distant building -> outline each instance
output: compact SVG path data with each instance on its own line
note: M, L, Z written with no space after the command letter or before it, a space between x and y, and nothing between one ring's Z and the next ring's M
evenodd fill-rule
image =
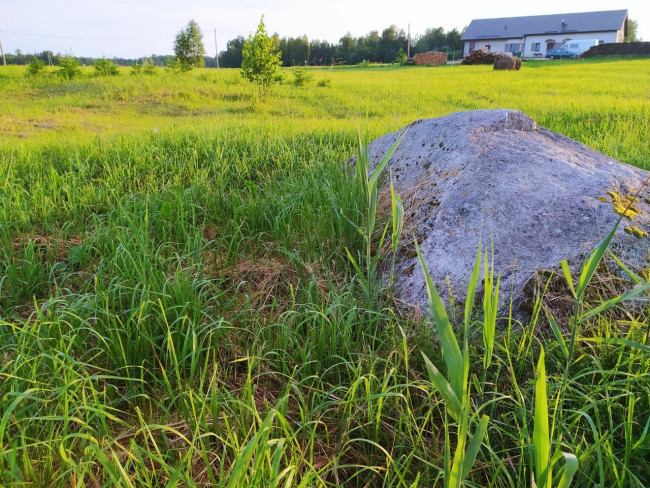
M597 39L604 43L622 43L627 31L628 10L613 10L606 11L518 17L472 20L461 39L464 43L463 56L467 56L472 50L485 49L494 52L519 53L524 57L544 57L547 50L558 48L570 40Z

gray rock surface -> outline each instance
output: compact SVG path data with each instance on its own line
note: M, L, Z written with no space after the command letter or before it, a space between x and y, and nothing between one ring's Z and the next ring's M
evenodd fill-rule
M480 237L484 246L493 242L495 268L501 275L501 294L509 300L512 286L516 304L523 298L524 284L539 270L557 268L564 258L575 265L607 235L619 217L615 210L615 201L633 195L643 184L648 172L617 161L564 136L540 127L529 117L519 111L507 110L479 110L454 113L444 117L417 121L410 125L402 142L389 163L396 189L401 194L405 208L405 231L397 258L396 269L398 297L405 302L426 309L428 303L424 277L414 251L413 234L417 238L436 286L447 301L452 293L457 304L463 302ZM650 237L632 235L633 229L650 232L650 188L644 188L634 206L639 213L631 218L624 216L614 241L615 253L636 269L648 266ZM381 137L370 144L369 150L374 165L398 138L399 132Z

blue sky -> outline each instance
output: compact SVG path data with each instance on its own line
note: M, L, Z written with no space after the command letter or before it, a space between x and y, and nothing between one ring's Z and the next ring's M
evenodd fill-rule
M56 0L0 0L0 40L6 53L20 49L26 53L39 52L45 49L82 56L129 57L172 53L175 34L193 18L202 27L207 54L214 56L214 29L217 29L219 50L223 49L227 41L238 35L246 35L255 30L261 14L265 14L267 29L283 36L305 35L335 42L348 31L357 37L375 29L380 30L393 24L405 30L410 22L412 34L423 33L428 27L463 28L474 18L482 18L604 10L628 8L630 18L639 21L639 35L650 41L650 0L632 0L622 3L600 0L552 0L521 2L477 1L445 2L429 0L413 0L406 2L391 0L341 0L311 1L288 0Z

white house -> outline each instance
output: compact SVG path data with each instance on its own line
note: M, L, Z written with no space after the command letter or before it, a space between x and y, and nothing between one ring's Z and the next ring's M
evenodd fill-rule
M503 52L507 53L520 52L523 57L544 57L547 50L558 48L568 40L597 39L604 43L613 43L622 42L627 31L628 10L622 10L518 17L472 20L461 38L464 43L463 56L467 56L474 49L486 49L493 52Z

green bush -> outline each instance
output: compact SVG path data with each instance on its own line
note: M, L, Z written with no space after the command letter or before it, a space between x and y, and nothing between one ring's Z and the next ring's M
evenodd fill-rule
M172 58L174 59L169 58L171 59L167 59L165 63L165 67L166 71L173 73L179 73L183 71L185 71L184 66L178 58Z
M39 77L45 75L45 66L44 62L34 57L32 61L29 64L27 69L26 76L33 77Z
M68 55L58 59L59 64L59 68L57 74L61 79L66 80L71 80L80 75L81 71L77 60Z
M151 76L157 74L157 69L153 62L149 60L143 60L142 69L143 74Z
M106 59L102 59L96 61L94 65L95 72L95 76L115 76L119 75L119 71L117 65L111 61Z
M136 61L132 66L131 75L138 75L142 74L151 76L156 74L156 66L149 60L143 57L142 64L138 64Z
M404 66L406 64L407 60L407 56L403 49L401 48L400 48L397 54L395 62L399 64L400 66Z
M303 69L296 69L292 71L294 78L293 82L294 86L303 86L309 82L313 79L313 75L307 71Z
M328 79L323 79L318 82L317 85L319 87L329 87L331 84L331 79L327 78Z

